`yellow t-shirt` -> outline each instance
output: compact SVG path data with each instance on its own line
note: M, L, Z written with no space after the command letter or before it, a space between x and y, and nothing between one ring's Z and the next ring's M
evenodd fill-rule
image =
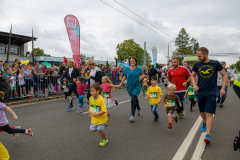
M148 95L150 96L149 101L150 105L154 105L155 104L159 105L162 103L158 103L159 100L161 95L163 95L161 88L159 86L155 86L155 87L150 86L148 89L147 94Z
M10 158L7 150L1 142L0 143L0 160L9 160Z
M95 117L91 117L91 123L94 125L104 124L108 121L107 110L106 106L105 101L101 95L99 95L96 101L95 101L93 96L92 95L89 99L90 106L89 111L91 113L97 113L101 111L104 111L104 113L100 115Z

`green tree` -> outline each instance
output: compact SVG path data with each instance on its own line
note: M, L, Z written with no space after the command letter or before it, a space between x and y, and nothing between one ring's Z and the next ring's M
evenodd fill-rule
M240 60L236 62L235 67L239 72L240 69Z
M118 44L116 48L117 50L118 61L121 62L127 62L130 56L134 56L137 57L138 61L138 64L142 64L143 62L143 58L144 52L143 48L141 48L139 44L135 43L133 39L128 39L130 40L124 40L122 43ZM146 54L146 61L147 63L151 63L152 62L150 54L147 51Z
M41 49L38 47L39 48L34 48L34 56L50 56L50 54L45 54L43 49ZM28 55L32 56L32 50L31 53Z

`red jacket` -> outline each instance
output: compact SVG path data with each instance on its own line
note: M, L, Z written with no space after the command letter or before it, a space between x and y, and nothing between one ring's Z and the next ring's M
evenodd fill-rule
M63 63L67 64L67 58L65 56Z

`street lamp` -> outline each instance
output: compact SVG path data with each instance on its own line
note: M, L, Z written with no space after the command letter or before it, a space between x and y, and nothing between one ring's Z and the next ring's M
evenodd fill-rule
M169 62L169 57L170 59L169 54L169 43L170 43L175 41L172 41L168 43L168 51L167 62L167 66Z

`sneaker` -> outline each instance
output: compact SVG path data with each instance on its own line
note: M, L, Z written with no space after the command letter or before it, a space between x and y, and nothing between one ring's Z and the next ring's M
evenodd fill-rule
M89 105L89 101L88 100L85 102L88 106Z
M105 137L105 140L101 140L101 142L99 144L100 147L102 147L108 143L108 141Z
M140 109L138 111L138 116L140 116L141 112L141 106Z
M78 114L82 112L81 108L79 108L76 113Z
M116 98L114 101L117 106L118 104L118 102Z
M183 119L184 118L184 114L183 111L180 111L180 117L178 118Z
M217 101L218 105L220 103L220 99L218 99Z
M206 142L206 144L212 143L211 142L211 138L209 134L206 134L204 141Z
M33 133L31 128L30 128L26 130L28 132L26 133L25 131L25 135L28 135L32 137L33 139Z
M108 112L107 111L107 116L111 116L112 115Z
M74 106L70 105L65 109L72 109L73 107Z
M66 102L66 99L64 99L64 102Z
M206 123L203 122L201 129L202 132L206 132Z
M19 137L19 133L13 133L13 140L15 140ZM15 129L21 129L21 126L16 126Z
M134 116L132 115L130 118L130 122L132 122L133 124L134 120Z
M172 124L169 124L168 126L168 130L171 130L172 128Z
M153 121L156 122L158 121L159 117L155 117Z
M108 122L107 123L106 121L105 126L108 127Z
M174 120L177 124L178 120L178 118L179 117L175 116Z
M221 108L223 108L223 105L221 104L218 106Z
M183 99L182 102L186 102L186 99Z

